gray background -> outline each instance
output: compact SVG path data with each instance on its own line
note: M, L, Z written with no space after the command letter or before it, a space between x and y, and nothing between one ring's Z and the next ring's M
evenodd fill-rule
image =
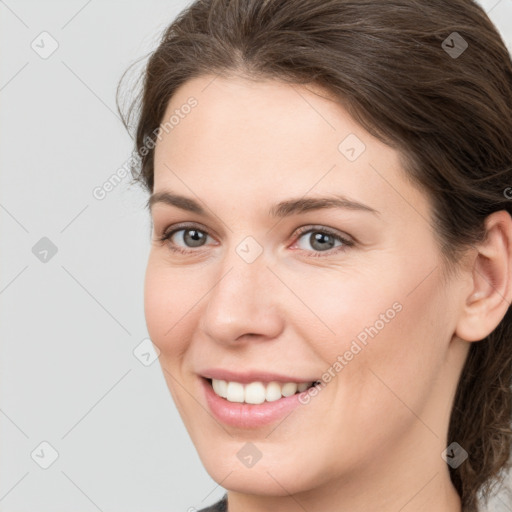
M129 159L133 143L122 126L115 107L115 88L126 67L155 48L161 32L189 2L155 0L140 2L113 0L34 1L0 0L0 248L0 405L0 512L85 511L194 511L218 500L225 492L206 473L174 406L157 361L150 365L143 340L148 337L143 310L143 281L149 247L150 219L144 208L146 195L126 178L100 201L93 196L93 190L109 179ZM486 0L481 2L512 49L512 0ZM512 511L504 496L494 507L495 512ZM40 56L55 40L59 47L47 59ZM48 442L59 456L46 470L41 467L52 462L52 449L40 443Z

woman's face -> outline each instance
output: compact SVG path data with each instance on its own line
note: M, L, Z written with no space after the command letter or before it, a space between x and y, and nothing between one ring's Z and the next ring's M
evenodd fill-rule
M443 451L453 395L468 344L453 336L457 321L457 298L465 290L460 282L443 282L441 257L428 221L432 216L427 196L405 180L398 153L363 130L339 105L305 87L272 81L251 82L244 79L206 76L187 81L172 98L162 123L175 118L155 148L154 194L166 193L187 198L176 202L161 195L152 202L153 238L145 279L145 312L149 335L161 352L159 359L176 406L209 474L226 489L263 495L285 495L311 491L341 480L348 484L362 478L388 478L391 488L405 484L395 476L406 473L407 486L425 484L438 471L447 472ZM236 400L262 401L269 381L303 384L320 381L315 389L258 404L242 403ZM205 376L235 382L227 385L228 399L216 396ZM295 387L270 385L268 399L293 393ZM339 202L318 207L320 198ZM177 229L166 242L157 239ZM244 388L241 383L263 382Z

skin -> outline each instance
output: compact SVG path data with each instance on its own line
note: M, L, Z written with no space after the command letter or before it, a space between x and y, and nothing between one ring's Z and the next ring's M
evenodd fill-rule
M505 211L489 216L487 242L468 251L457 277L443 278L441 254L429 221L432 214L427 195L406 181L399 154L370 135L321 89L266 80L254 82L240 76L223 78L210 75L187 81L170 100L164 119L194 96L199 104L155 145L155 192L170 191L198 200L210 215L206 217L158 202L152 206L153 236L145 278L145 313L149 334L160 351L160 361L170 392L207 472L228 491L229 512L294 511L460 512L461 505L441 454L448 444L447 433L454 392L471 342L483 339L500 323L511 299L511 218ZM301 405L279 424L249 430L222 425L210 414L197 373L206 368L261 369L314 380L320 379L364 328L374 324L397 301L403 308L305 405ZM298 197L314 197L339 193L378 210L378 214L339 208L306 212L278 220L269 216L269 208L280 201ZM324 252L311 239L312 233L294 235L300 226L325 227L356 242L340 251L340 241ZM157 239L173 225L189 221L205 235L204 245L194 246L181 230L165 243ZM338 149L339 143L352 133L365 143L366 150L352 163ZM264 250L250 265L235 250L250 235ZM245 467L236 454L250 440L263 455L253 467ZM190 253L172 253L170 243Z

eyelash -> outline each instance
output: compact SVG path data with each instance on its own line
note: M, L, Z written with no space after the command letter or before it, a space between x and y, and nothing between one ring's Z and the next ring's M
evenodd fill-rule
M299 239L301 235L311 232L317 232L332 236L336 240L342 242L343 245L324 251L312 251L311 257L322 257L331 256L335 253L346 251L350 247L354 246L354 242L326 228L319 226L306 226L298 229L295 235L295 242ZM158 240L162 243L169 241L175 233L185 230L197 230L211 237L213 236L208 231L193 224L186 224L184 225L180 225L158 237ZM173 252L187 255L197 251L193 249L188 250L168 244L168 248Z

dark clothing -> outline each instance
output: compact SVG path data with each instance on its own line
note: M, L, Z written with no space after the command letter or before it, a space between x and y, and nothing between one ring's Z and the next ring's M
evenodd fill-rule
M227 493L226 493L221 500L210 506L209 507L198 510L197 512L227 512ZM477 512L481 511L477 508Z
M198 511L199 512L227 512L227 493L226 493L221 500L210 506L211 507L204 508Z

